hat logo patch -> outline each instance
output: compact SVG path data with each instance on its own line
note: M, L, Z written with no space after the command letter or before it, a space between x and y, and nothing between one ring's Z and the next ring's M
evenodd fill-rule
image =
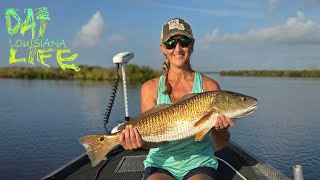
M172 20L168 22L169 28L169 30L176 29L181 30L185 30L185 29L184 25L179 22L179 19L176 19Z

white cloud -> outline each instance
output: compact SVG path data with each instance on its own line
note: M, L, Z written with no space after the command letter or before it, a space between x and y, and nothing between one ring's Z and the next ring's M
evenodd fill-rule
M278 0L268 0L269 6L269 7L271 10L275 9L278 2Z
M80 32L77 33L73 44L76 47L93 47L98 43L101 38L104 27L104 22L101 14L98 10L91 18L88 23L82 26Z
M320 43L320 24L317 23L310 20L306 19L303 13L299 11L296 17L291 17L287 19L286 23L278 26L255 30L255 29L251 30L244 34L235 33L231 34L224 34L220 33L218 29L214 29L211 33L206 34L205 37L199 39L200 47L206 48L210 46L214 43L232 43L239 42L243 43L247 42L258 42L278 44L311 44Z
M115 34L111 35L108 39L109 44L110 43L114 42L123 41L127 40L127 37L123 35Z

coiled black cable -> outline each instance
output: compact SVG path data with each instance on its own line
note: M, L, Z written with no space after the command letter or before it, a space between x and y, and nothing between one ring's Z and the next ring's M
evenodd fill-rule
M114 82L113 87L111 91L111 95L109 100L109 104L108 104L104 118L104 127L108 135L109 133L110 135L110 131L107 129L107 125L109 121L109 119L111 112L113 106L117 91L119 82L120 81L119 68L120 70L119 65L119 63L115 64L117 65L117 76L115 80L114 78Z

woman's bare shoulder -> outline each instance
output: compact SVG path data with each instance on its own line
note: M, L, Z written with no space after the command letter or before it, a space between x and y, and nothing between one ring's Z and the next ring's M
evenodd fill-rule
M203 85L204 91L220 90L220 86L219 86L218 82L213 79L208 77L203 74L201 74L202 76Z
M158 84L159 78L155 78L150 80L149 80L144 83L143 84L141 88L141 111L144 112L149 109L150 109L155 106L156 106L156 101L158 94Z
M152 92L152 93L157 92L158 87L159 77L156 78L148 80L142 84L141 91Z

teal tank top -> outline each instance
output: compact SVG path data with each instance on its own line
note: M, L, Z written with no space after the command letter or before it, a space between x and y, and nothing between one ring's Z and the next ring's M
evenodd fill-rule
M201 141L195 143L194 137L189 138L181 140L170 142L165 142L161 144L158 148L151 148L144 163L145 168L148 167L156 167L165 169L169 171L177 179L181 179L191 170L198 167L211 167L217 169L218 165L218 162L214 155L214 152L211 147L211 139L209 134ZM169 94L163 94L164 86L163 76L160 76L158 90L157 105L164 104L172 104ZM202 79L200 72L195 72L195 76L194 81L192 92L195 93L199 93L203 92Z

